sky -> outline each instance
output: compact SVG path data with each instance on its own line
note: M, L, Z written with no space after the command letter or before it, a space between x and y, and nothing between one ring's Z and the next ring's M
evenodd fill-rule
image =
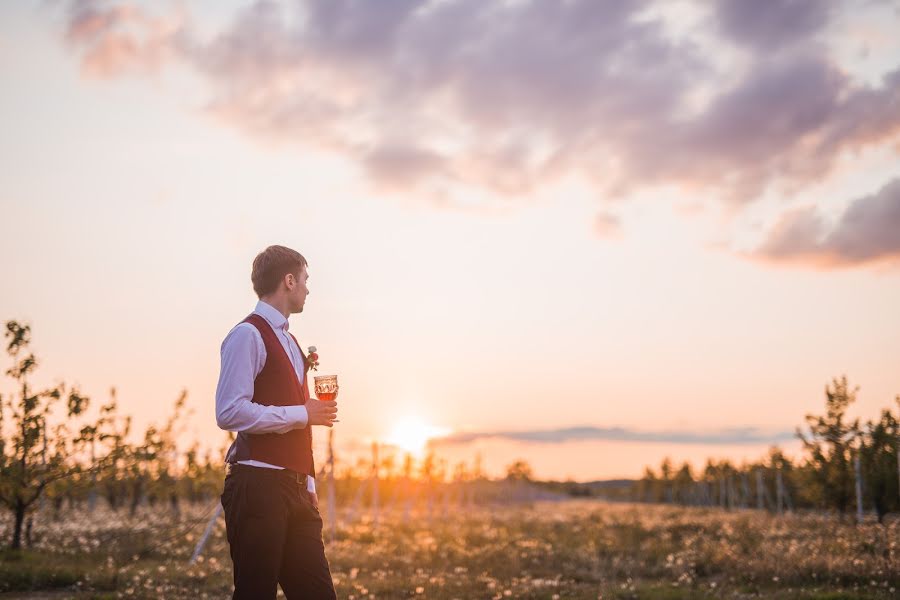
M875 0L742 2L387 0L140 2L46 0L0 4L0 216L0 319L31 323L38 383L76 385L100 404L112 386L138 429L165 419L180 391L187 388L191 422L185 436L217 450L225 441L213 413L221 341L256 303L249 279L252 257L271 243L293 247L308 259L310 296L290 327L303 346L318 346L321 372L340 375L340 422L334 432L340 455L349 457L393 436L398 423L425 423L448 462L480 460L489 474L501 474L514 459L528 460L538 477L588 479L636 477L666 456L701 467L707 457L754 460L774 444L799 454L795 431L807 414L823 412L826 385L843 374L861 391L849 414L872 420L900 394L900 43L900 4ZM321 453L324 430L313 435Z

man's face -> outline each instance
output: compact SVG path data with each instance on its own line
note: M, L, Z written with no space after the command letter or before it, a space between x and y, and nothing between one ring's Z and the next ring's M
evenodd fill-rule
M288 289L288 295L290 302L290 307L291 313L299 313L303 311L306 298L309 293L307 282L309 277L306 266L302 266L297 276L290 274L286 277L286 281Z

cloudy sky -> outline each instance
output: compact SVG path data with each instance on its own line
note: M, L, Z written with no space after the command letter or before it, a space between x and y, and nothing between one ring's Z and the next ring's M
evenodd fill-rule
M273 242L297 248L309 261L311 296L290 327L304 345L318 345L323 370L341 375L339 442L346 452L391 435L393 424L414 416L451 435L440 447L455 462L481 453L488 471L499 472L516 457L530 460L539 476L587 478L634 476L666 455L700 464L705 457L754 458L774 443L795 450L792 430L823 405L825 384L845 372L861 392L851 414L873 419L900 391L900 24L899 3L873 0L664 1L313 0L282 2L119 2L48 0L0 4L0 205L2 209L0 318L31 322L42 382L67 381L101 401L112 384L140 426L163 419L181 388L188 388L193 433L215 448L223 442L212 413L220 340L255 304L248 273L255 253Z

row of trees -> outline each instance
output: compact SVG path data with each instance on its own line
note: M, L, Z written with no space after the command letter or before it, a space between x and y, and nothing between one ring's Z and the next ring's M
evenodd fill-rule
M804 448L804 456L795 464L776 447L771 448L767 457L758 461L738 466L728 461L708 460L702 472L695 474L687 462L676 468L668 456L656 471L648 467L643 476L633 487L618 494L643 501L714 505L730 508L754 506L779 511L789 508L803 508L835 511L842 517L855 509L859 516L865 510L874 510L880 523L888 513L900 511L900 419L889 409L883 409L879 419L860 423L860 419L848 420L847 409L856 399L859 388L851 388L845 376L834 379L825 389L825 415L806 415L806 430L798 426L796 433ZM900 409L900 395L895 401Z
M177 443L185 431L189 416L185 391L176 399L170 417L160 426L150 425L142 436L132 436L132 418L120 414L116 390L112 388L107 402L93 411L91 399L63 383L49 389L33 390L29 380L39 363L29 348L31 328L12 320L6 324L7 351L13 364L6 374L14 380L14 392L0 397L0 502L13 514L12 548L18 548L29 542L37 507L46 503L50 517L59 520L65 508L84 507L92 511L100 502L134 517L141 506L168 510L177 519L182 502L210 502L220 495L224 478L223 459L229 439L217 451L201 450L198 443L181 452ZM341 464L335 473L333 495L344 506L353 507L416 502L429 507L448 502L485 502L524 494L522 483L532 479L529 465L521 461L510 465L507 486L490 486L477 457L473 464L459 463L452 466L431 452L417 462L411 455L380 454L375 446L372 460L361 458L354 464ZM331 481L328 461L324 461L317 477L320 489Z
M52 517L59 519L65 507L84 506L92 510L101 500L113 509L135 515L141 505L168 509L177 519L182 502L211 502L222 490L224 446L215 451L203 450L196 444L182 452L177 444L187 425L186 391L175 400L171 416L160 426L152 425L133 442L131 417L120 415L115 388L98 410L91 410L91 399L65 384L35 391L28 381L39 363L29 348L30 327L11 320L6 326L7 351L13 363L6 373L14 382L14 393L0 396L0 502L13 516L12 547L17 548L29 540L37 506L48 503ZM887 409L876 422L847 421L846 410L855 400L858 389L850 390L845 377L826 387L826 415L807 415L808 431L797 430L808 456L796 465L775 447L764 460L738 466L728 461L709 460L701 473L695 474L688 463L676 468L668 457L656 472L648 467L640 480L604 487L598 494L614 499L722 506L728 508L757 506L775 511L796 508L834 509L842 515L861 503L873 508L881 521L886 513L900 510L900 471L898 467L899 420ZM317 477L320 487L334 481L329 497L348 507L420 502L426 505L528 499L553 495L597 495L598 490L573 482L535 482L529 465L522 460L509 465L504 481L490 482L482 471L480 459L451 466L431 452L418 462L409 455L380 454L376 445L371 460L361 458L354 464L341 464L331 478L335 460L324 461Z

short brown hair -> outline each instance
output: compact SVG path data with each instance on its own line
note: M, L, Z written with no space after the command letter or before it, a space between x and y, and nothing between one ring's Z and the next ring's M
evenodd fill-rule
M308 264L305 258L295 250L279 245L273 245L268 247L256 256L252 266L251 279L254 290L260 298L276 291L284 276L291 273L299 276L300 269Z

